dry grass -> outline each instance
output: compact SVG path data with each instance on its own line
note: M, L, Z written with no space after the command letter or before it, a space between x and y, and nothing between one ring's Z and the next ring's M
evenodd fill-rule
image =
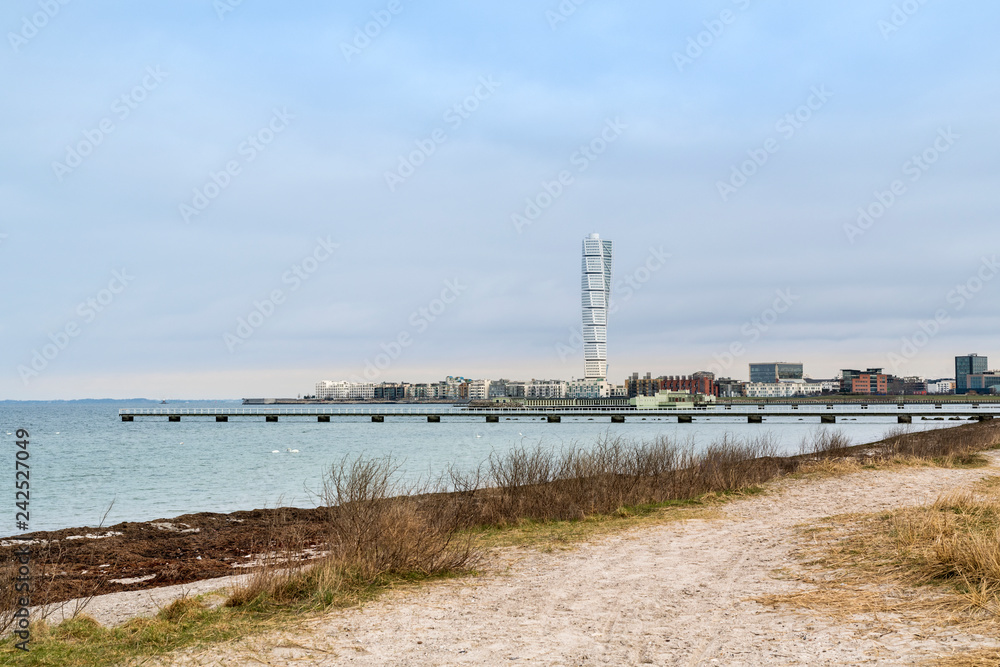
M875 616L893 613L934 626L957 624L995 634L1000 626L1000 478L988 477L970 489L944 494L929 506L896 510L888 513L843 515L801 530L807 544L797 553L800 559L820 574L804 581L816 587L790 595L770 596L759 600L762 604L791 606L846 617L857 615ZM960 455L944 461L961 460Z
M934 664L939 667L1000 667L1000 649L990 648L936 659Z
M767 436L743 440L727 437L699 452L688 446L679 446L662 437L650 443L635 443L619 438L603 438L591 449L570 448L562 450L529 449L519 448L502 455L492 454L483 471L461 478L473 501L473 525L504 527L524 522L565 521L610 515L633 508L698 498L709 493L730 493L760 486L794 467L795 463L775 455L775 447ZM481 489L478 479L485 479Z
M342 606L356 603L399 581L442 576L470 570L478 558L470 536L461 532L470 522L470 498L462 492L443 493L440 487L405 485L398 480L398 466L391 457L372 459L358 458L343 460L332 468L326 479L322 496L328 513L326 555L304 566L296 566L297 552L294 546L282 552L269 552L269 560L233 592L226 604L231 607L246 607L262 610L279 606L320 609L335 605ZM295 546L296 540L283 539L282 544Z

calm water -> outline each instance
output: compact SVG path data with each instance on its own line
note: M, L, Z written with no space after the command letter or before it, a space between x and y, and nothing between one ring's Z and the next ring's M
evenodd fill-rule
M493 451L504 452L519 445L534 446L588 445L606 433L641 440L663 435L682 443L691 440L701 447L728 434L743 438L768 433L785 452L795 453L801 441L824 429L839 429L856 444L877 440L895 424L895 417L870 417L827 427L793 418L752 426L737 416L727 423L681 425L667 420L610 424L606 420L564 419L560 425L525 419L486 424L482 418L447 418L440 424L429 424L423 417L373 424L367 416L325 423L303 420L263 423L262 418L216 423L214 419L186 418L180 423L167 423L164 417L138 419L132 423L121 423L118 408L148 406L123 403L92 405L54 404L25 407L0 407L0 437L4 438L0 468L10 490L14 477L15 430L25 427L31 434L31 530L98 525L113 501L104 526L123 521L142 521L201 511L225 512L283 505L313 507L326 469L346 455L394 455L403 463L402 472L413 478L438 472L449 464L473 468ZM13 493L9 493L9 507L0 506L0 535L15 535ZM914 422L913 430L953 426L960 422ZM214 407L233 407L238 403L216 403Z

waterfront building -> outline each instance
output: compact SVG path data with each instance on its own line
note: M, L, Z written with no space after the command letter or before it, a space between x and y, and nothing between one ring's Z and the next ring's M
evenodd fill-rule
M690 409L706 403L713 403L716 397L687 391L659 391L653 396L639 396L629 399L630 404L638 409Z
M786 380L799 380L803 379L803 363L772 362L764 363L749 363L749 378L751 383L774 383Z
M713 373L705 371L700 371L688 376L661 376L653 379L648 371L643 378L637 372L633 372L632 376L627 378L625 384L629 398L640 396L651 396L662 390L677 391L688 391L716 396L720 392Z
M487 400L490 396L491 381L487 379L481 379L479 380L471 380L468 384L468 398L471 400Z
M601 380L587 378L568 382L566 388L566 398L610 398L612 394L612 389L613 385L605 380Z
M721 378L716 381L717 390L719 397L724 397L728 398L744 396L744 382L730 378Z
M746 383L743 387L743 395L752 398L789 398L801 396L819 395L823 393L823 385L818 383L809 383L802 379L768 383L758 382Z
M968 355L955 357L955 379L956 383L955 394L964 394L968 392L968 381L967 376L971 374L981 374L986 372L988 368L988 364L987 357L973 353Z
M905 384L903 380L894 376L883 373L881 368L870 368L865 371L853 369L845 369L841 371L840 392L850 394L875 395L903 394L905 390Z
M607 381L607 319L611 288L613 263L613 243L609 240L602 240L596 232L583 240L582 265L582 330L584 349L585 371L584 376L587 380L600 381Z
M369 400L376 398L376 383L360 383L345 381L321 381L316 384L315 397L320 400Z
M979 394L998 393L998 388L1000 388L1000 371L993 371L979 373L975 373L967 375L967 393L975 392Z
M935 380L928 380L927 385L927 394L954 394L956 384L954 379L937 379Z
M433 398L433 392L432 385L425 383L416 383L408 386L407 394L407 398L420 399Z
M524 398L566 398L567 383L563 381L551 380L533 380L525 386Z
M507 385L510 381L506 379L500 379L495 381L491 381L488 390L488 398L492 399L503 398L508 398Z
M386 400L397 401L404 400L407 395L407 385L403 383L399 383L383 382L375 386L374 398L377 400Z

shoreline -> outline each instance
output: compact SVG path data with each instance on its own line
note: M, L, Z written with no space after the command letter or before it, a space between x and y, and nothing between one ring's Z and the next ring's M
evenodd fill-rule
M88 527L36 532L0 541L0 556L9 562L18 544L30 543L38 575L50 574L50 588L35 595L42 605L98 594L137 592L233 576L248 571L272 554L293 543L301 564L321 557L327 536L325 530L328 508L322 507L309 509L286 507L222 513L198 512L144 522L124 522L98 529ZM781 457L765 457L767 464L780 472L777 479L814 455L808 453ZM864 458L884 440L838 449L838 456ZM980 432L1000 431L1000 422L964 423L954 428ZM915 439L934 438L938 430L914 432L905 437Z
M719 507L718 517L680 516L677 520L634 525L584 539L568 548L500 547L477 576L443 580L392 590L365 605L325 611L297 626L212 645L189 648L152 659L151 665L256 663L333 665L348 656L358 664L483 664L509 659L574 664L585 658L597 664L668 664L719 661L726 664L858 664L888 660L898 665L998 645L995 638L921 619L858 616L841 618L823 612L776 606L761 600L776 595L808 594L818 584L794 555L813 539L803 526L843 513L890 511L895 508L925 505L941 495L997 475L1000 451L985 452L990 465L982 468L941 468L929 466L863 470L839 476L781 477L765 493L741 497ZM178 597L205 594L232 586L234 577L155 589L105 595L92 600L84 612L106 625L119 624L134 616L151 616ZM221 603L222 594L203 600L210 606Z

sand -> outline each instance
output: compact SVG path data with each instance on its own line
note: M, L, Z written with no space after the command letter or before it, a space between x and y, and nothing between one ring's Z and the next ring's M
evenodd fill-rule
M999 642L950 627L928 628L909 619L860 617L838 621L815 612L758 604L753 598L810 589L800 578L805 572L793 553L808 537L796 527L834 514L875 511L931 503L939 494L999 473L1000 453L993 452L991 468L967 470L920 468L861 472L837 478L782 481L768 494L725 504L723 518L643 527L588 542L568 551L505 550L495 555L483 574L391 592L364 607L334 611L305 622L300 628L203 649L189 649L153 664L172 665L550 665L771 665L912 664ZM121 620L121 614L105 616L104 621ZM129 605L119 598L119 611Z

